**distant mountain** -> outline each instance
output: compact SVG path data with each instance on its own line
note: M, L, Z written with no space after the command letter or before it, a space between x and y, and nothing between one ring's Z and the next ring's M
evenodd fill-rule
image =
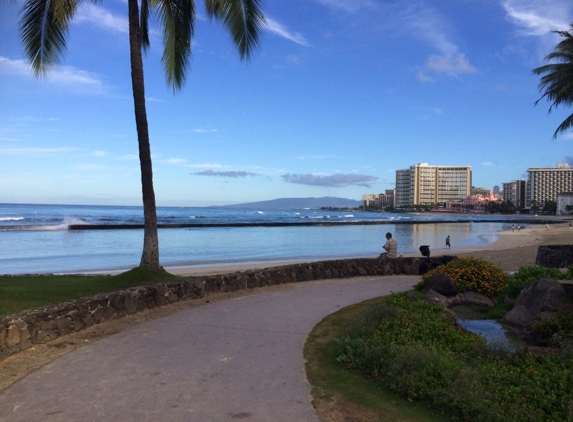
M283 198L265 201L247 203L223 206L226 208L236 208L269 209L302 209L306 208L315 209L319 209L324 207L341 208L355 208L361 206L361 201L334 197L329 197L317 198L312 197L308 198Z

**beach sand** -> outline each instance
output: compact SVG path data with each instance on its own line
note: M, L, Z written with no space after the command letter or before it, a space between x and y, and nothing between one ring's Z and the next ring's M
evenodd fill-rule
M431 249L431 256L453 255L464 257L472 257L485 260L497 265L506 271L516 271L522 266L530 266L535 265L538 246L554 244L573 244L573 229L568 228L570 223L550 224L548 230L544 224L520 230L500 232L498 242L474 248L456 249L455 244L455 239L452 239L453 248ZM300 261L274 262L220 266L186 267L166 268L169 273L184 276L209 275L274 267L296 263L301 263ZM403 257L421 257L420 252L403 253ZM374 254L371 258L378 256Z
M245 295L256 294L260 289L249 289L244 291L211 295L199 300L185 301L127 316L121 319L108 321L80 332L63 337L46 344L38 344L0 362L0 391L24 376L56 358L89 343L129 328L146 321L160 318L189 308ZM451 255L483 259L497 265L506 271L517 271L520 267L535 265L538 245L573 244L573 229L569 229L569 223L551 225L547 228L542 226L500 233L498 242L481 247L468 249L455 249L455 239L452 239L452 249L435 249L431 251L432 256ZM276 262L262 264L203 267L190 267L166 268L169 272L185 276L218 274L292 264L292 262ZM266 291L292 288L288 283L284 285L265 287ZM420 253L410 253L403 256L420 256Z

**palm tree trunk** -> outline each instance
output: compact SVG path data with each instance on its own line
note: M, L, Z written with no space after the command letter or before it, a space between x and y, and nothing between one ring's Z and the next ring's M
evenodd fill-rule
M159 262L159 249L157 229L157 219L155 197L153 186L153 177L151 156L146 109L143 67L141 48L138 4L136 0L128 0L129 20L130 53L132 86L139 151L144 217L144 241L142 257L139 266L148 269L161 269Z

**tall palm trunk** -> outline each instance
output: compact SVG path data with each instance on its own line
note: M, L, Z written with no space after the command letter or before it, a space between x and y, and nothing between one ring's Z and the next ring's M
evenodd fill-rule
M153 177L151 156L146 109L143 67L142 59L138 4L136 0L128 0L131 74L139 152L144 216L144 240L142 256L139 266L148 269L160 269L159 258L159 250L157 228L157 219L155 197L153 185Z

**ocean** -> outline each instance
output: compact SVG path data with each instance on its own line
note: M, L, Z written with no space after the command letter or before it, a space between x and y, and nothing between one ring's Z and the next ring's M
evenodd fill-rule
M157 207L158 223L168 228L159 228L160 262L166 269L185 266L192 267L320 260L361 257L377 257L382 251L386 232L391 232L399 244L398 253L418 252L419 245L429 245L431 250L444 249L446 235L451 237L452 249L480 246L496 241L498 231L511 229L509 219L499 216L435 214L378 213L354 211L336 211L307 209L293 210L265 210L218 207ZM138 266L142 250L144 231L140 228L128 228L143 224L143 207L125 206L93 206L14 204L0 204L0 274L61 273L83 273L126 270Z

